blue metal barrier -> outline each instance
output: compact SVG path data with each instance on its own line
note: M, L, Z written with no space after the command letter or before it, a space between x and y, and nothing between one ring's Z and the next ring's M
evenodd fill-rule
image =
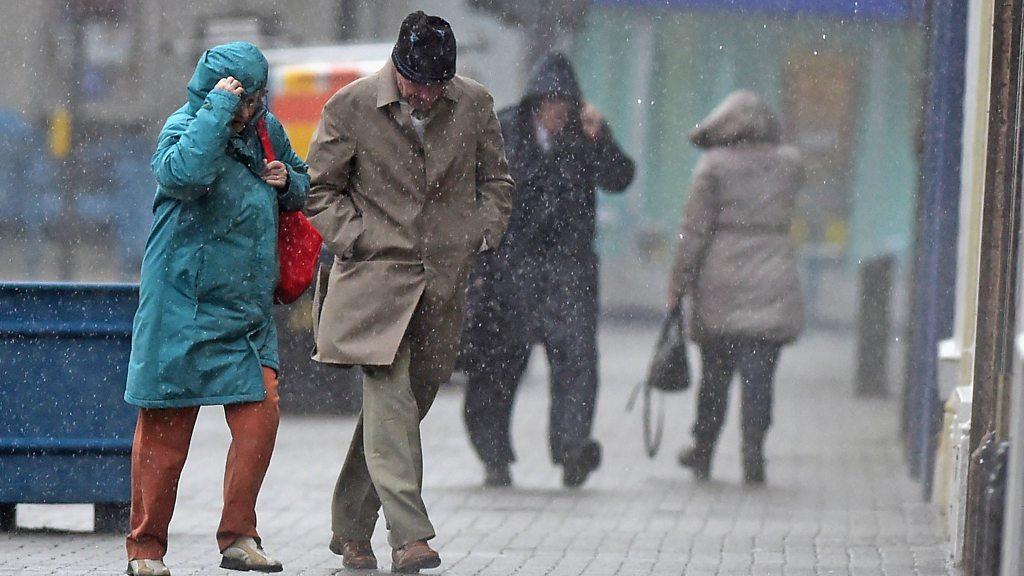
M0 529L14 529L14 506L19 503L96 503L96 530L122 530L126 525L130 499L130 453L137 410L122 400L130 349L132 322L139 299L136 285L0 284Z

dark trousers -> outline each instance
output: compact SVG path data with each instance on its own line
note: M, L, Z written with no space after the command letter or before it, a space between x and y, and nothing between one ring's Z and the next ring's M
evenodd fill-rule
M735 372L740 372L742 412L742 433L744 453L759 454L772 419L773 385L777 361L781 348L779 343L759 339L727 337L701 342L702 376L699 392L696 421L692 431L696 446L711 450L718 439L728 406L729 390Z
M515 285L529 287L529 294L518 293L511 295L491 286L477 287L476 293L471 292L470 312L464 337L464 350L471 350L463 358L467 381L464 415L471 442L483 462L489 466L505 465L515 460L511 436L511 418L516 391L526 368L533 343L540 342L544 347L550 367L551 400L549 418L549 446L553 462L561 464L589 439L592 428L598 388L597 352L597 309L596 262L590 262L581 271L578 261L576 271L552 266L530 271L531 276L518 278Z

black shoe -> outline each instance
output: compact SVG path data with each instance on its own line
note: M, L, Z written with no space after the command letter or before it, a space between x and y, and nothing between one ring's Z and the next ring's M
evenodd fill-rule
M764 485L766 482L766 477L763 463L761 463L760 467L755 469L747 468L745 469L744 480L747 485L758 486Z
M758 450L750 452L745 451L743 459L744 478L744 482L749 485L762 485L766 483L765 462L762 451Z
M513 484L508 463L502 465L486 466L484 485L487 487L499 488L497 487L509 487Z
M589 439L577 449L573 451L564 458L563 467L563 486L571 488L575 488L584 484L590 474L600 466L601 460L601 447L599 443Z
M710 476L711 454L711 448L693 446L680 452L678 459L680 466L691 469L694 475L695 479L702 481L708 480Z

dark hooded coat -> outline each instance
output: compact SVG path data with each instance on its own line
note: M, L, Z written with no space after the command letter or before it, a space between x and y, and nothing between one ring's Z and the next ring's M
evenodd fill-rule
M624 190L634 178L634 163L617 146L607 125L595 141L584 135L579 112L583 100L571 64L563 55L555 54L542 61L530 79L521 103L499 112L507 155L516 185L514 206L502 253L514 266L553 255L583 258L592 254L596 216L596 188L617 192ZM544 153L537 142L533 116L538 100L549 95L562 96L575 104L565 128L553 138L551 151Z
M597 261L593 246L596 226L596 188L620 193L632 182L635 169L633 161L618 147L607 124L595 141L584 133L580 116L582 96L572 65L566 57L557 53L540 60L528 82L524 95L519 103L498 113L512 177L516 183L511 217L502 245L495 253L481 255L471 286L467 324L487 325L495 315L518 315L511 305L516 300L520 306L537 308L544 299L543 293L555 291L566 308L578 308L581 299L595 300L585 313L596 316ZM544 96L564 97L575 104L566 126L553 138L550 151L544 152L537 140L533 115L538 103ZM469 354L487 344L470 331L464 339L464 353ZM526 317L520 316L519 329L528 330Z

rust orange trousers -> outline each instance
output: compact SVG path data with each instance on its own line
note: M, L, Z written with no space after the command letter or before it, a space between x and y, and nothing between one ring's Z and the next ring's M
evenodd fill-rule
M186 460L193 431L199 411L198 407L159 409L140 409L133 443L131 481L132 494L131 515L131 531L126 542L128 559L162 559L166 553L168 528L173 513L180 475ZM263 374L266 396L264 401L226 405L224 409L232 439L227 458L224 482L224 503L217 539L221 552L240 537L249 536L257 539L255 504L273 452L280 417L277 374L271 369L264 367Z

